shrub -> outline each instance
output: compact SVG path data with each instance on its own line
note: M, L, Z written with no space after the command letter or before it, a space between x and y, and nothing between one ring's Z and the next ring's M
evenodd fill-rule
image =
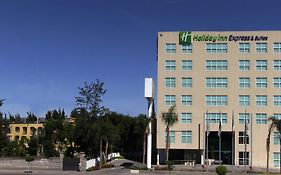
M111 168L115 166L111 164L102 164L101 168Z
M225 166L221 165L217 167L216 168L216 173L219 175L225 175L227 172L227 168Z
M25 159L28 163L29 162L34 160L34 157L29 155L28 153L25 157Z
M166 161L166 163L168 170L172 170L173 168L173 162L171 161Z

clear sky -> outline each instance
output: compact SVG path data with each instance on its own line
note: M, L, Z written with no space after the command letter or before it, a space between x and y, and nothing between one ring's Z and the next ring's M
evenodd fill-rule
M0 98L6 99L5 103L1 110L6 113L19 114L26 117L26 112L31 111L42 117L49 109L62 108L68 113L75 107L75 98L78 94L78 87L83 85L85 81L90 82L99 79L104 82L107 92L103 99L103 104L114 111L135 116L141 113L146 113L147 104L144 98L144 77L151 77L156 79L157 64L156 59L156 44L158 31L230 30L281 30L281 0L268 0L264 1L258 0L0 0Z

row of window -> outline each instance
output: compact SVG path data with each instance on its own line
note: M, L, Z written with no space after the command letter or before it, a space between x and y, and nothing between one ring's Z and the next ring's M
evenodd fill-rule
M205 70L210 71L223 71L228 70L228 61L226 60L206 60L205 65ZM268 70L268 61L266 60L256 60L256 70L259 71L263 71ZM242 71L247 71L251 69L250 66L250 60L239 60L239 64L238 69ZM176 69L176 60L166 60L165 63L165 69L168 71L175 71ZM182 60L181 63L181 69L184 71L191 71L192 69L192 60ZM274 60L273 63L273 70L278 71L280 71L281 69L281 60Z
M239 152L239 154L238 161L239 165L249 165L249 152ZM274 167L279 167L280 165L280 153L278 152L274 152L273 155L273 159Z
M217 124L221 121L226 124L227 122L227 114L225 113L206 113L206 121L211 124ZM256 113L255 115L256 119L255 117L256 124L267 124L268 116L266 113ZM245 124L245 122L250 123L250 114L248 113L239 113L238 116L238 123L241 124ZM181 123L192 123L192 113L189 113L185 112L180 114L180 119ZM281 113L277 113L273 114L273 117L280 119L281 119Z
M227 88L228 86L228 78L224 77L207 77L205 80L205 87L208 88ZM267 77L256 77L256 88L267 88L268 86L268 82ZM251 87L250 82L250 78L248 77L240 77L239 80L239 88L249 88ZM176 78L174 77L166 77L165 80L165 87L168 88L175 88L176 86ZM181 87L184 88L191 88L192 86L192 78L190 77L182 77L181 80ZM276 88L281 88L281 77L274 77L273 80L273 87Z
M226 95L206 95L205 98L205 102L206 106L227 106L228 104L228 96ZM268 104L267 95L256 95L256 100L255 102L256 106L267 106ZM240 106L249 106L250 104L250 95L239 95L238 97L238 101ZM165 100L164 98L165 104L165 105L170 106L176 105L176 95L165 95ZM181 105L186 106L191 106L192 104L192 95L181 95ZM273 98L273 106L281 106L281 95L274 95Z
M192 142L192 131L182 131L180 132L181 134L181 143L186 143L191 144ZM175 131L170 131L169 133L170 143L175 143L176 138L175 135ZM165 141L166 143L167 136L166 132L165 135Z
M239 152L238 155L238 161L239 165L249 165L249 152ZM192 131L181 131L181 143L185 143L190 144L192 143ZM239 132L239 144L249 144L249 137L247 134L245 138L245 132ZM281 164L279 164L280 160L280 153L278 152L274 152L273 158L274 166L277 167ZM170 134L170 143L174 144L176 140L175 131L170 131L169 136ZM277 143L277 139L278 141L279 137L275 139L274 140L274 144L278 144ZM167 136L165 133L165 141ZM276 140L276 143L275 142Z
M228 47L227 43L206 43L206 45L205 49L206 53L227 53L228 51ZM267 43L256 43L256 53L267 53L268 51L268 47ZM239 43L238 49L240 53L250 53L250 43ZM165 48L166 53L176 53L176 43L166 43ZM181 45L181 53L186 54L191 54L192 52L192 44L188 45ZM273 51L276 53L281 53L281 42L275 42L273 45Z

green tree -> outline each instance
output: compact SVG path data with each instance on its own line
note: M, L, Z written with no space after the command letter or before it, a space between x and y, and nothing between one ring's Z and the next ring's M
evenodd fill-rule
M38 151L39 146L38 141L36 136L32 136L29 141L28 144L28 154L32 156L36 156Z
M9 122L6 116L7 115L3 116L3 114L0 110L0 135L1 139L0 144L0 156L6 153L3 153L4 149L7 145L9 143L9 139L8 139L7 135L9 131ZM4 100L2 99L0 99L0 107L4 104Z
M36 116L30 111L31 112L27 112L27 116L26 121L28 123L36 123L37 121L37 116Z
M99 81L97 78L96 83L91 82L89 85L86 81L84 87L78 87L79 91L79 96L74 98L76 99L76 104L78 107L78 109L84 108L85 109L91 114L91 117L99 117L104 115L108 110L103 106L101 106L102 101L101 97L106 93L106 89L104 89L104 83Z
M58 154L55 149L55 145L57 145L59 151L62 151L64 140L65 140L63 128L63 124L65 120L66 116L64 110L58 109L60 110L56 110L48 111L46 115L46 121L44 124L44 138L42 142L43 146L43 149L45 156L50 157L58 155Z
M64 142L65 148L66 150L65 155L68 157L73 157L75 151L74 148L74 138L75 126L73 124L66 122L65 122L63 126L63 134L65 139Z
M280 145L280 150L279 154L281 155L281 120L277 119L273 117L270 117L269 120L273 123L273 127L279 132L280 138L279 136L280 141L279 139ZM279 167L280 165L280 175L281 173L281 161L278 163L280 163Z
M166 133L166 161L169 161L169 156L170 140L170 127L172 127L177 121L178 120L176 112L176 106L171 106L168 111L169 112L162 113L162 121L165 123L166 127L165 131Z

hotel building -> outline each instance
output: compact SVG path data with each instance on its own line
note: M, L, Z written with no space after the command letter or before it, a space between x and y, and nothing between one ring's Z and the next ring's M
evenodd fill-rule
M221 159L224 164L232 164L232 151L234 156L234 162L237 166L246 164L253 167L266 167L266 139L270 122L268 118L273 116L281 120L281 31L232 31L228 32L222 31L215 32L203 31L193 31L189 32L158 32L158 48L157 59L158 63L157 98L157 147L160 163L165 161L165 125L161 118L162 113L166 113L171 106L176 105L176 113L179 119L170 129L170 160L181 161L193 160L197 163L202 163L207 156L206 143L206 128L209 128L208 143L208 158L212 160L219 160L219 139L218 135L219 123L222 122L221 145ZM279 167L280 158L279 147L279 134L275 129L270 136L269 168ZM232 133L234 133L234 142L232 145ZM247 126L247 131L245 134L245 122Z

